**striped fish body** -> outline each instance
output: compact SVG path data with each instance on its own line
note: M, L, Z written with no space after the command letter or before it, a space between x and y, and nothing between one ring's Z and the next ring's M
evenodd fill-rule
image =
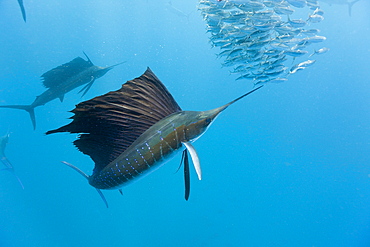
M216 109L209 111L202 112L190 111L183 111L174 113L156 123L146 131L124 152L102 170L89 177L89 183L94 187L100 189L117 189L135 179L143 177L153 171L160 167L173 156L184 149L182 143L195 141L200 135L204 133L214 118L220 113L221 109Z

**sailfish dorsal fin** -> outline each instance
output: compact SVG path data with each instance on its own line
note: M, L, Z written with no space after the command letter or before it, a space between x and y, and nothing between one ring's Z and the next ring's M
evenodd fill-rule
M59 132L82 133L74 143L80 151L88 155L94 160L95 164L94 172L99 171L111 162L127 149L136 139L150 127L163 118L175 112L181 111L181 109L167 89L148 67L143 75L122 85L121 89L106 94L78 104L72 112L75 114L71 123L58 129L46 132L49 134Z
M95 66L90 62L92 61L87 61L80 57L78 57L67 63L61 65L46 72L41 76L43 81L43 85L47 88L52 88L57 86L64 82L68 79L74 76L92 66Z

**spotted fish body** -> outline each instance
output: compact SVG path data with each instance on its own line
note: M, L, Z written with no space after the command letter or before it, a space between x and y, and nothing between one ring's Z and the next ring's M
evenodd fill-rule
M163 165L170 157L183 150L185 181L185 199L188 199L190 188L188 165L188 152L189 152L199 179L201 179L201 174L199 158L192 143L201 136L220 113L230 105L261 87L253 90L225 105L209 111L182 111L170 93L149 68L143 75L122 85L120 89L81 103L72 111L76 115L72 116L73 121L69 124L47 132L49 134L60 132L82 133L74 143L81 152L90 156L95 161L95 165L92 176L88 176L76 167L68 163L63 162L73 168L88 179L89 184L96 188L101 195L100 189L119 189L130 182L143 177Z
M89 183L93 186L100 189L115 189L120 187L124 184L134 179L144 175L160 167L167 160L172 156L184 149L183 143L188 143L193 141L202 133L191 131L195 124L204 129L210 124L213 119L220 111L213 113L207 114L191 111L183 111L175 113L156 123L145 132L123 153L101 171L89 177ZM194 119L198 119L203 115L205 120L194 123Z

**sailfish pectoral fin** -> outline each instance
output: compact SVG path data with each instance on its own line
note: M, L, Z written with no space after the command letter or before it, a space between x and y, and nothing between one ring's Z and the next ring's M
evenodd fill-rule
M95 81L95 77L92 76L91 79L91 81L86 84L78 93L82 93L80 92L84 91L81 97L83 97L89 90Z
M202 174L200 165L200 161L197 153L193 145L189 142L182 142L182 144L184 144L186 148L189 152L192 159L193 164L195 169L198 176L198 179L201 180L202 178Z
M88 180L89 178L89 176L77 167L67 162L63 161L62 162L62 163L70 167L76 171ZM102 193L100 189L96 188L97 191L100 196L105 204L108 209L108 204L106 199L103 193Z

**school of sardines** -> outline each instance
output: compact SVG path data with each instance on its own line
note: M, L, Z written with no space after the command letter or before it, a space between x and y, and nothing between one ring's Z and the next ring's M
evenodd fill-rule
M211 33L210 39L212 46L220 48L219 58L225 59L221 66L232 67L231 73L240 75L236 80L245 79L252 80L255 85L270 82L285 82L289 76L314 64L312 56L322 54L328 51L328 48L317 46L327 38L319 35L320 30L313 28L314 24L322 22L324 13L316 0L228 0L200 0L199 8L207 25L207 32ZM307 51L310 45L311 51Z

